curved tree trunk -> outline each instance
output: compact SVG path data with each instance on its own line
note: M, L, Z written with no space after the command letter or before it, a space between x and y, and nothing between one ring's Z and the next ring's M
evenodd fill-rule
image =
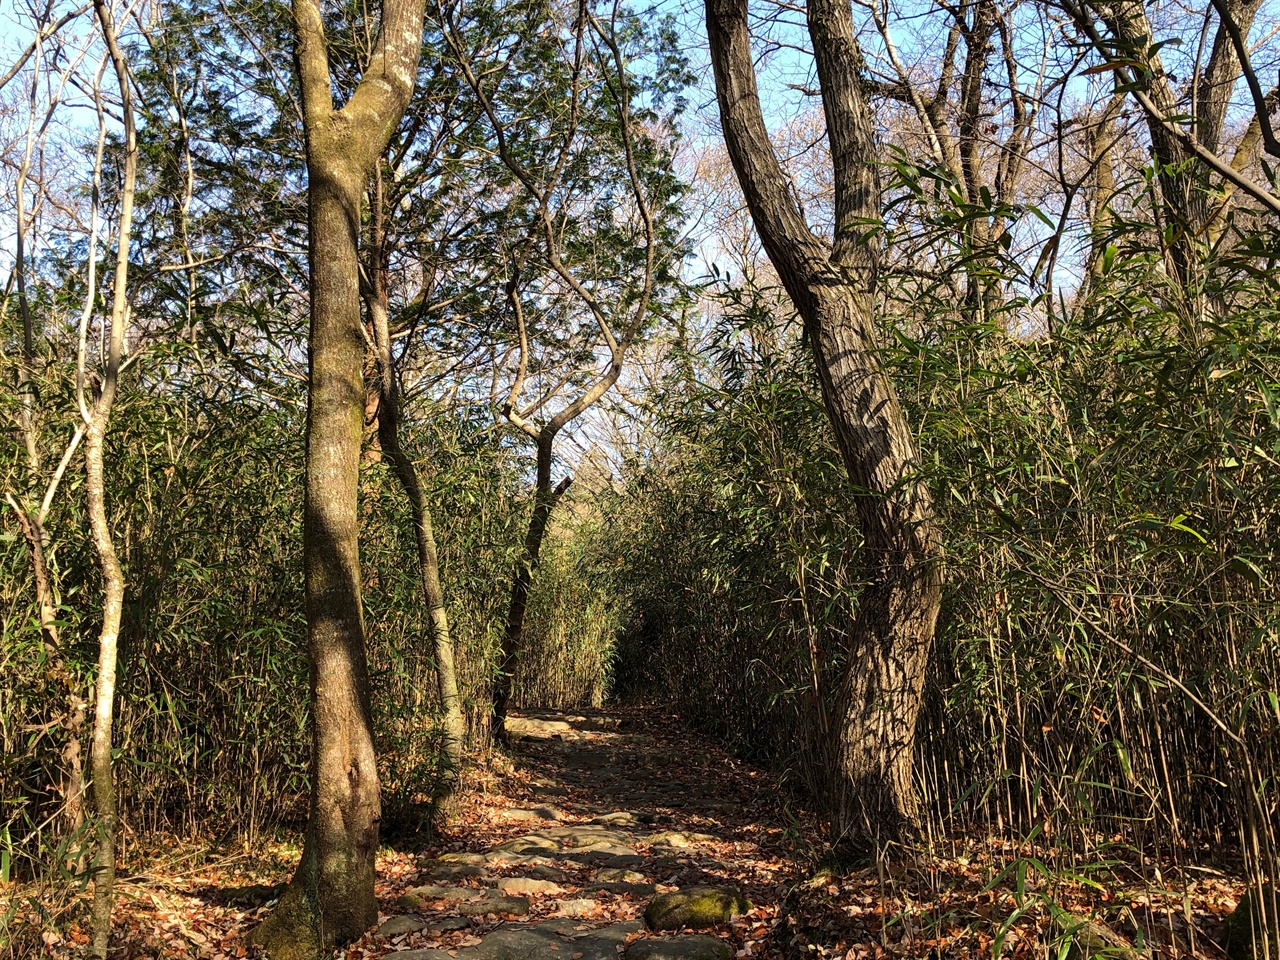
M138 154L128 65L118 43L112 16L104 0L94 0L95 11L111 59L119 89L125 137L124 166L110 324L100 386L88 408L82 394L77 398L85 419L86 502L92 540L103 578L104 597L95 697L95 715L90 754L93 796L100 842L94 865L90 956L104 959L108 952L113 908L118 810L113 774L112 745L119 633L126 581L113 544L105 500L105 444L127 340L130 308L127 297L130 241ZM78 369L83 374L87 349L87 328L82 325L78 353ZM83 377L78 382L78 391L83 388Z
M384 201L380 171L375 178L368 271L370 280L369 308L378 360L378 393L377 418L379 442L410 504L422 586L428 607L438 692L443 718L445 769L435 797L437 803L444 802L455 793L462 763L466 729L456 675L455 650L440 575L437 547L431 518L416 468L401 446L399 434L401 411L398 379L392 352L388 312L389 300Z
M538 438L534 503L521 557L517 561L513 571L508 613L501 645L499 669L494 682L493 695L492 734L499 743L507 743L506 724L518 654L522 645L524 620L528 605L533 575L539 564L540 554L554 508L571 483L568 476L553 488L551 482L552 459L555 434L545 429Z
M358 547L357 497L366 394L363 379L365 344L360 304L358 244L362 198L369 178L410 100L421 44L425 0L384 0L377 43L359 85L342 109L334 109L322 14L317 0L293 0L293 12L307 149L309 216L310 318L304 554L311 711L311 792L308 825L300 865L276 910L252 935L275 958L310 958L359 937L376 922L375 867L381 812L366 657Z
M881 215L873 126L862 84L862 57L854 36L851 9L847 0L810 0L807 10L824 106L836 186L836 234L831 245L813 235L794 200L770 142L759 99L750 44L746 0L706 0L707 22L723 129L729 152L760 237L810 336L828 414L854 489L869 581L859 599L859 611L849 631L849 658L840 690L832 695L838 710L830 813L836 840L890 840L911 832L917 819L911 762L924 673L940 603L942 549L928 488L919 474L914 439L878 353L873 306L878 258L874 227Z

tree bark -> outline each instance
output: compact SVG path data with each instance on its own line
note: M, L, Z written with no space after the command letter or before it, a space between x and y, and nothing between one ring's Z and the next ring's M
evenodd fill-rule
M119 631L123 607L124 585L123 572L115 552L105 506L104 450L112 398L105 389L96 404L85 442L87 504L93 541L104 580L103 621L99 639L98 671L95 696L95 718L91 747L92 787L100 841L94 867L94 895L92 909L92 957L107 957L114 900L116 836L118 817L112 762L112 746Z
M1172 236L1166 255L1166 260L1173 276L1183 287L1197 286L1195 246L1208 220L1207 181L1200 166L1187 164L1191 154L1165 122L1183 112L1158 52L1148 55L1148 50L1153 41L1151 27L1141 0L1109 0L1099 5L1099 12L1108 29L1123 46L1126 53L1145 65L1146 91L1156 113L1148 112L1147 125L1154 157L1159 166L1158 181Z
M456 675L455 650L440 575L438 553L432 522L416 468L400 443L399 429L401 412L399 382L392 352L388 311L389 299L384 196L380 171L375 179L369 256L367 262L370 285L369 308L377 354L378 388L377 421L379 442L410 504L423 591L427 601L438 693L443 719L445 767L434 798L439 805L455 793L462 764L466 729Z
M1116 191L1115 134L1115 121L1123 104L1124 93L1114 91L1088 135L1088 157L1093 169L1093 191L1090 200L1090 250L1085 270L1085 291L1095 288L1101 280L1104 254L1109 242L1114 219L1110 206Z
M940 602L942 548L927 487L919 474L914 439L878 354L874 302L878 254L874 228L881 214L873 125L862 82L862 61L847 0L811 0L808 7L809 28L817 64L836 184L836 233L831 246L812 233L793 199L769 139L759 99L751 51L746 0L706 0L707 21L723 130L729 152L761 239L803 322L813 347L825 404L852 484L869 578L850 632L849 660L839 691L833 694L838 713L830 813L836 841L890 840L911 832L917 820L911 761L924 672Z
M362 198L368 179L410 101L421 45L425 0L384 0L377 42L358 86L342 109L334 109L322 14L317 0L294 0L292 6L307 153L309 213L310 318L304 554L312 735L310 812L301 862L277 909L252 935L274 959L311 957L361 936L378 918L374 884L381 808L370 702L359 566L357 499L365 397L362 368L365 346L360 305L358 241Z

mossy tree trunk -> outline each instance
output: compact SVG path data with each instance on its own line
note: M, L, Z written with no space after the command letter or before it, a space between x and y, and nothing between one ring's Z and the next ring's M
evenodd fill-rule
M310 318L304 553L312 741L310 812L301 862L277 909L253 934L273 958L310 957L361 936L378 918L374 884L381 809L370 703L358 550L357 497L365 396L362 368L365 350L359 282L359 240L361 203L369 178L410 101L421 45L425 0L384 0L377 42L358 86L341 110L334 107L322 13L318 0L295 0L292 5L307 154L309 214Z

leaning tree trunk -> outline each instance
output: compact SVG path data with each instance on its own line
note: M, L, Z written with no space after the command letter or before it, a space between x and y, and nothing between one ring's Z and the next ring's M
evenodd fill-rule
M513 570L508 612L502 640L498 673L494 681L492 705L492 734L499 743L507 743L506 723L519 651L522 647L524 623L534 574L539 564L541 551L554 508L571 483L568 476L553 488L551 482L552 460L555 433L545 428L537 441L537 454L534 505L524 543L523 551Z
M853 487L869 582L859 598L859 610L849 630L849 658L838 693L827 692L838 706L830 810L836 841L890 840L911 832L917 820L911 761L925 668L941 596L941 542L933 517L931 496L919 471L914 439L878 353L874 311L880 195L873 126L860 75L863 65L847 0L810 0L807 9L825 114L836 185L836 233L830 244L810 231L775 155L763 117L753 65L746 0L706 0L707 23L725 141L760 237L803 322L814 350L825 405Z
M462 762L466 729L456 675L455 652L440 574L438 554L431 518L416 468L401 446L399 429L401 413L399 385L392 352L388 311L389 301L385 214L381 172L375 177L369 258L370 289L369 308L378 360L378 391L377 418L379 442L410 504L423 591L427 602L434 656L437 690L443 715L445 769L434 794L437 805L444 803L456 792Z
M370 701L359 565L357 499L365 397L363 362L365 346L360 303L358 242L362 197L369 178L410 100L421 44L425 0L384 0L377 43L360 83L343 109L334 109L322 14L318 0L294 0L293 9L308 165L310 299L309 380L304 521L304 555L311 711L310 810L301 863L276 910L252 935L275 958L311 958L360 936L378 919L374 886L381 808Z

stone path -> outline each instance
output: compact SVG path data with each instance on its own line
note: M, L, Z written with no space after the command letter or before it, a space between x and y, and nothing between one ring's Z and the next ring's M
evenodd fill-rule
M782 831L775 825L781 797L761 774L741 766L681 728L668 730L643 714L566 715L541 713L510 718L515 770L501 781L503 795L478 811L485 829L471 832L492 836L495 826L508 837L481 847L474 842L418 864L414 884L405 889L379 927L377 942L390 947L393 960L674 960L727 960L732 956L758 956L792 869L781 854Z

